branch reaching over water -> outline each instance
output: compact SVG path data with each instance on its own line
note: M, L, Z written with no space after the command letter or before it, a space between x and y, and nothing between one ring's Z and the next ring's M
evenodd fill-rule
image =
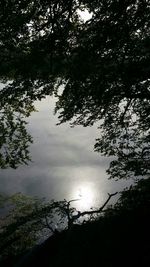
M68 207L63 210L67 213L66 214L68 219L68 228L70 228L76 220L82 217L87 215L91 215L98 214L104 211L104 209L112 197L118 194L118 192L117 192L110 194L108 192L108 197L106 201L104 203L99 209L90 211L86 211L82 212L78 211L76 215L72 215L71 217L70 203L73 201L77 201L79 199L75 200L71 200L67 203L68 205L66 206Z

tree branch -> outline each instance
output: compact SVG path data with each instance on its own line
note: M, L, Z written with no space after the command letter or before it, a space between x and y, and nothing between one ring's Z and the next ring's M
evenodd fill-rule
M71 225L72 226L75 220L79 219L79 218L84 216L86 215L90 215L97 214L103 212L103 210L112 197L118 194L118 192L114 192L116 193L110 194L108 192L108 197L106 201L104 203L99 209L90 211L88 211L80 212L79 210L77 214L72 216L73 217L69 219L68 222L68 227L69 229ZM72 201L72 200L68 202L68 203Z
M54 235L55 231L50 225L48 221L47 215L46 217L45 215L45 220L47 228L48 228Z

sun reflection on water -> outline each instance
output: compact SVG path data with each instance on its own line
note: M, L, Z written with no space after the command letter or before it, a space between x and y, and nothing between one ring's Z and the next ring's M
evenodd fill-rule
M84 184L80 184L75 187L74 188L71 194L72 198L73 199L77 199L77 201L73 204L76 208L76 209L81 211L86 210L90 210L92 208L97 206L96 189L93 185L93 183L91 186L91 183L82 183Z

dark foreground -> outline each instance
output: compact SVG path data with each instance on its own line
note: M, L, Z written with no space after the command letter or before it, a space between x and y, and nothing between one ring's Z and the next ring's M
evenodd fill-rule
M15 266L20 267L38 266L42 267L51 266L113 266L150 266L150 246L149 244L150 240L149 229L150 221L147 210L143 207L142 209L114 216L81 226L75 226L71 229L55 235L48 239L44 244L39 247L29 256L24 259L20 263Z
M149 229L150 223L150 179L146 180L139 183L139 184L123 194L120 202L116 204L114 208L107 209L104 216L94 221L90 221L81 225L74 225L69 229L55 234L49 238L41 245L36 247L31 251L20 257L14 260L8 258L5 262L1 262L1 266L18 267L34 267L32 266L41 267L58 267L63 266L67 267L82 266L90 266L94 267L98 266L107 267L119 267L124 266L128 267L132 266L149 267L150 265L150 233Z

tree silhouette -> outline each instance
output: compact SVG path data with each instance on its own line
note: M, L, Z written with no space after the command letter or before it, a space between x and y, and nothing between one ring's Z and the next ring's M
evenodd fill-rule
M51 234L55 234L65 229L71 229L76 224L82 224L81 218L86 216L86 221L91 221L93 216L99 217L101 213L106 212L106 206L112 197L116 195L117 193L110 194L104 204L100 208L82 212L78 211L73 207L71 205L76 199L68 201L64 199L63 201L55 201L53 200L49 202L41 199L26 196L19 193L11 196L10 197L2 195L0 197L0 208L7 210L6 214L1 218L0 223L0 241L1 239L0 249L1 253L0 258L2 260L6 258L10 257L10 253L13 256L18 255L33 247L35 245L49 237Z
M25 117L29 116L34 109L33 105L33 101L39 99L39 100L55 91L56 85L58 83L58 78L62 74L67 55L73 32L73 25L77 24L76 1L65 0L67 1L31 1L26 0L22 1L16 0L14 1L5 1L5 3L0 3L0 59L1 63L0 70L0 80L4 85L0 91L0 95L1 123L1 134L0 139L1 147L1 167L15 167L19 164L28 161L28 156L27 147L31 141L31 137L27 132L25 128ZM10 133L10 137L13 131L14 139L12 138L5 138L6 124L8 118L7 128ZM14 153L15 142L17 143L19 152L17 157ZM14 123L16 123L17 135L14 132ZM16 120L16 112L20 114ZM24 145L18 140L24 140ZM9 119L8 116L8 111L9 109ZM17 119L20 122L17 124Z
M13 1L5 1L5 3L2 7L0 13L0 24L1 38L0 53L2 65L1 66L0 73L3 78L21 76L32 77L33 79L43 77L47 78L57 68L61 69L63 60L65 60L65 55L69 48L69 40L72 34L72 25L77 21L77 14L76 10L77 8L76 1L72 0L60 1L57 0L47 1L42 0L38 1L25 0L21 2L18 0Z
M85 126L92 125L96 122L100 122L101 136L96 142L95 149L105 155L116 156L118 160L113 161L109 170L110 176L121 178L149 176L149 123L150 79L149 75L150 71L149 63L150 57L149 45L150 41L150 11L148 0L134 0L116 1L112 0L104 1L73 1L69 0L63 1L17 1L6 1L4 7L0 9L0 29L1 33L0 52L1 65L0 70L0 76L2 81L12 80L11 90L2 90L1 97L13 105L17 97L18 104L28 101L32 102L36 99L41 99L46 95L55 94L58 98L55 111L59 113L60 123L74 119L73 125L80 124ZM78 14L78 10L88 8L93 18L83 23ZM59 85L63 85L64 91L60 94Z
M88 1L84 1L93 15L92 19L84 25L79 34L76 47L72 48L70 66L64 91L60 97L56 107L56 112L60 110L59 117L61 123L75 118L73 125L80 124L85 126L92 125L96 122L100 121L101 137L96 141L95 150L109 156L116 156L117 160L113 161L108 172L113 177L122 178L148 176L150 167L149 162L149 146L150 142L149 129L150 119L149 121L150 81L150 70L149 66L150 54L149 46L150 40L150 32L149 15L150 7L147 1L115 1L95 1L91 3Z
M60 124L69 120L73 126L80 124L86 127L98 122L100 130L100 137L96 140L95 151L100 152L104 155L114 157L108 172L111 178L149 178L150 170L150 105L150 6L148 0L90 0L51 0L31 0L7 0L0 3L0 80L4 85L0 92L0 167L4 168L9 167L16 168L19 164L26 163L30 160L28 147L32 139L26 128L26 119L34 110L34 101L43 99L46 95L55 94L58 99L55 110L59 115ZM81 217L104 213L109 222L118 222L118 216L121 216L121 223L132 217L133 224L137 223L135 218L139 219L139 213L144 219L148 218L149 200L149 179L141 181L135 186L123 192L120 199L115 208L111 207L106 210L104 208L113 194L109 196L107 200L101 208L83 212L77 211L71 205L72 201L53 201L46 203L16 195L11 199L6 199L9 203L9 213L5 221L1 219L2 228L0 232L2 257L7 257L9 253L16 254L21 253L26 249L33 246L46 230L45 234L54 233L57 223L63 226L64 221L69 230ZM92 14L92 18L85 23L78 14L78 9L82 10L87 9ZM138 232L138 226L133 235L135 239ZM106 241L110 242L109 234ZM63 91L59 92L62 85Z

